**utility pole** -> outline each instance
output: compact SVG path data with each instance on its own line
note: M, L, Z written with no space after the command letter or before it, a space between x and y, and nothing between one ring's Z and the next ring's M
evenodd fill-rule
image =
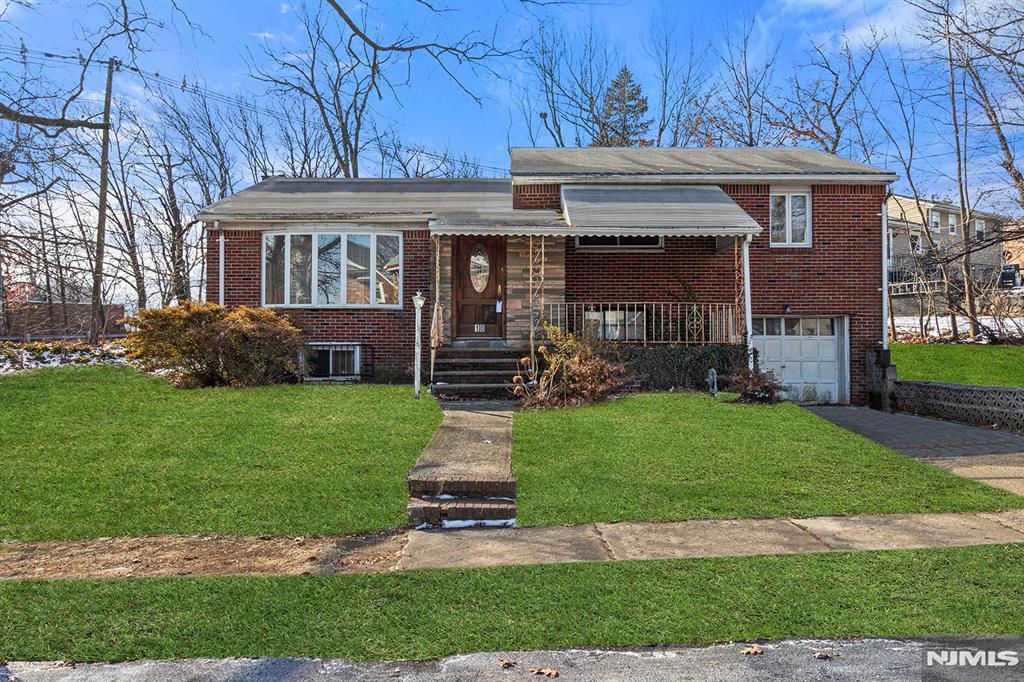
M110 115L113 77L116 61L113 57L107 61L107 75L104 104L100 172L100 179L97 233L94 260L89 337L89 343L97 343L101 332L103 263L105 246L105 229L107 206L108 167L110 132Z

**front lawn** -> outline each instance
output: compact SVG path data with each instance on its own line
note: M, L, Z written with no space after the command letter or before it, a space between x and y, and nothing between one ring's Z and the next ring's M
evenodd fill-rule
M897 367L899 378L905 380L928 381L997 386L1024 386L1024 346L1014 346L971 344L891 344L892 360Z
M182 578L103 581L13 582L0 585L0 659L91 660L247 656L348 657L358 659L426 658L473 651L695 643L789 637L898 637L948 634L974 635L1024 632L1024 601L1012 586L1024 584L1024 545L945 549L510 567L490 569L440 570L357 576L271 578Z
M433 399L414 401L410 387L373 385L343 386L291 385L252 389L177 390L164 381L127 368L83 367L32 371L0 378L0 539L61 539L162 534L338 534L402 526L407 495L405 476L440 422L441 412Z
M742 405L696 393L656 393L638 395L589 407L514 414L512 466L518 479L517 520L524 525L571 524L599 521L750 517L788 517L872 513L973 511L1024 506L1024 498L920 463L834 425L789 402L770 406Z

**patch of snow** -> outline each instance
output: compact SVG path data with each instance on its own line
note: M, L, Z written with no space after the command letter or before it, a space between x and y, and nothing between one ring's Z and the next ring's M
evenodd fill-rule
M998 318L991 316L979 316L979 321L982 325L994 329L1004 329L1014 332L1018 330L1024 330L1024 317ZM952 328L948 314L925 319L926 332L929 337L938 338L951 332ZM917 334L920 330L920 319L916 316L896 316L895 321L896 333L904 333ZM962 316L957 316L957 328L961 334L968 334L970 329L970 321Z
M442 528L451 529L457 529L479 527L502 527L509 528L514 527L516 523L516 518L511 519L493 520L442 520Z

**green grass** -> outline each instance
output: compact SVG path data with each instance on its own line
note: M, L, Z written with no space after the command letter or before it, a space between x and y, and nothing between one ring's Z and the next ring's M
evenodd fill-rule
M139 580L0 583L0 659L103 660L224 656L304 656L373 659L425 658L474 651L685 643L789 637L971 635L1024 632L1024 602L1012 586L1024 584L1024 545L946 549L536 566L305 578L180 578Z
M86 367L35 371L0 378L0 539L61 539L172 533L273 534L338 534L394 527L403 524L407 491L404 478L440 422L441 413L433 399L414 401L409 387L374 385L344 386L291 385L251 389L176 390L165 381L124 368Z
M967 384L1002 386L1024 386L1024 346L1011 346L972 344L891 344L892 359L898 370L898 378L906 380L931 381Z
M741 405L695 393L639 395L590 407L515 414L513 469L518 479L517 519L525 525L569 524L595 521L749 517L807 516L864 513L971 511L1024 506L1024 498L920 463L838 427L789 402L770 406Z

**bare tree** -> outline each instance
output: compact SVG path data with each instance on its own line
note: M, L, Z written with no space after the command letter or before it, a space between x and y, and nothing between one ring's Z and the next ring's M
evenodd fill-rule
M784 132L773 123L772 112L773 87L777 55L779 47L778 42L757 55L753 40L755 22L751 20L739 27L726 30L723 48L717 52L721 74L721 86L718 90L716 100L717 115L715 123L721 134L720 144L750 147L775 146L781 142Z
M809 63L795 70L788 80L789 91L774 108L776 113L776 124L786 131L786 135L794 144L809 143L828 153L849 156L863 150L865 141L860 113L865 95L863 88L864 79L878 52L880 39L874 38L865 45L853 48L844 35L838 49L832 50L822 44L814 44L808 51Z

